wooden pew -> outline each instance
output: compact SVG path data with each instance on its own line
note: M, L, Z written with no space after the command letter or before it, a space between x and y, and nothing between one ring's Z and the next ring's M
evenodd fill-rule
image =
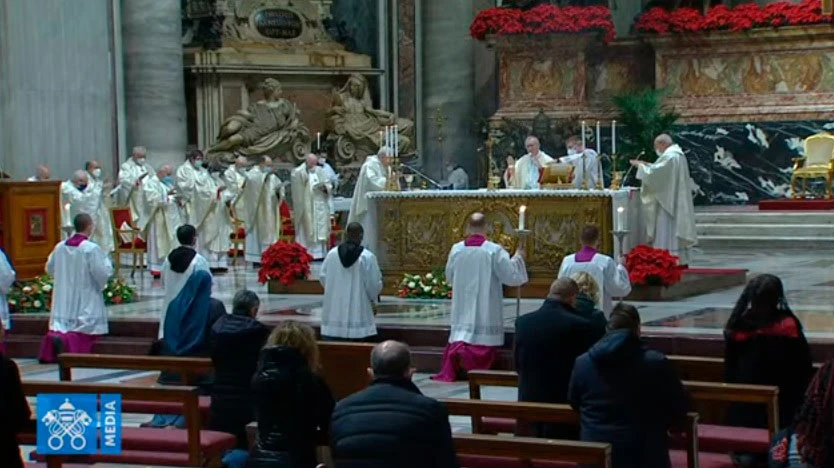
M730 402L757 403L765 406L767 413L768 429L738 428L712 424L699 424L698 429L699 446L705 451L726 453L743 445L753 451L767 450L769 443L779 426L778 395L778 387L706 382L684 381L683 383L693 402ZM469 380L470 398L477 400L481 399L481 386L518 387L518 373L503 371L469 371L468 376ZM493 433L498 430L504 432L515 425L514 421L495 418L485 427L485 420L473 422L473 432Z
M336 400L340 400L367 387L370 382L370 377L367 370L370 366L370 356L374 343L355 343L327 342L319 341L319 348L321 372Z
M182 409L186 422L186 430L138 428L122 427L122 455L51 456L35 456L47 462L49 467L60 467L66 460L82 463L100 463L150 464L164 466L213 466L217 464L225 451L235 447L237 443L236 438L229 434L211 431L201 431L201 419L198 407L198 388L189 386L176 386L154 387L118 384L102 384L70 382L23 381L23 393L28 396L57 393L121 394L123 399L169 402L179 405ZM164 447L153 447L153 440L162 440ZM35 434L24 434L24 438L31 438Z
M724 382L725 378L724 359L717 357L710 357L679 355L670 355L666 358L676 366L679 374L683 380L711 382ZM813 363L815 373L823 364L823 363Z
M536 466L530 460L545 462L567 462L579 464L587 464L602 468L611 468L611 448L609 444L573 441L552 440L523 437L507 437L472 434L453 434L453 440L455 451L462 466L488 466L492 468L505 467L521 468ZM487 459L482 465L474 463L483 457L495 457ZM465 463L470 459L473 463Z

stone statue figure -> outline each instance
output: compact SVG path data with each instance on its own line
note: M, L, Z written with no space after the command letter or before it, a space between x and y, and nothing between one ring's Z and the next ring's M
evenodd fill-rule
M206 150L207 158L213 166L223 166L232 164L237 156L251 157L265 155L291 163L295 163L304 159L309 150L310 139L308 129L299 119L300 113L294 103L281 97L282 88L278 80L268 77L261 86L265 98L252 104L246 109L242 109L226 119L221 126L216 143Z
M368 154L376 153L380 146L380 134L386 126L398 125L399 138L399 154L408 154L413 151L414 131L413 122L407 119L397 118L390 112L373 108L367 79L363 75L356 73L351 75L342 89L333 89L333 103L328 112L327 120L329 139L335 140L336 155L342 160L348 162L359 160Z

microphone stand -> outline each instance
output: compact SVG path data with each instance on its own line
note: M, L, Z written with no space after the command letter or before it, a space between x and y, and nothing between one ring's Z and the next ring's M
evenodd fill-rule
M432 179L422 172L414 167L406 163L401 162L401 165L406 168L430 184L435 188L441 190L443 189L443 186L434 180Z

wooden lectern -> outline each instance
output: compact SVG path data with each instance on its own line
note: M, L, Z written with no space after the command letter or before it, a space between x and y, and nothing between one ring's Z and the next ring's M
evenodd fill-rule
M53 248L61 239L61 216L60 181L42 181L32 182L4 179L0 181L0 245L9 257L16 271L18 280L30 279L44 273L47 259Z

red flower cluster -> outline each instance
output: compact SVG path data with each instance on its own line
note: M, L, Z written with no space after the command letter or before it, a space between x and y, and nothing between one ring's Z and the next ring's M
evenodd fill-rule
M499 7L490 8L480 11L470 26L470 34L474 39L482 40L489 34L505 35L516 34L533 34L570 33L589 31L597 31L603 34L603 41L608 42L615 38L615 30L610 11L607 7L601 6L575 7L567 7L561 8L555 5L541 4L529 10L523 11L518 9Z
M820 0L804 0L800 3L778 2L760 6L755 3L742 4L732 8L722 5L711 7L704 16L700 11L690 8L681 8L670 11L660 8L652 8L643 13L637 20L634 27L637 32L659 34L717 31L743 31L755 28L772 28L787 26L832 23L832 16L822 16Z
M261 262L261 267L258 272L258 282L265 283L270 280L274 279L287 286L292 285L297 279L304 279L308 277L310 273L310 263L314 260L304 247L295 242L278 241L270 246L267 250L262 253Z
M654 248L647 245L639 245L625 255L626 265L632 284L636 285L665 286L670 286L680 281L682 276L682 270L678 263L678 257L671 255L668 250Z

